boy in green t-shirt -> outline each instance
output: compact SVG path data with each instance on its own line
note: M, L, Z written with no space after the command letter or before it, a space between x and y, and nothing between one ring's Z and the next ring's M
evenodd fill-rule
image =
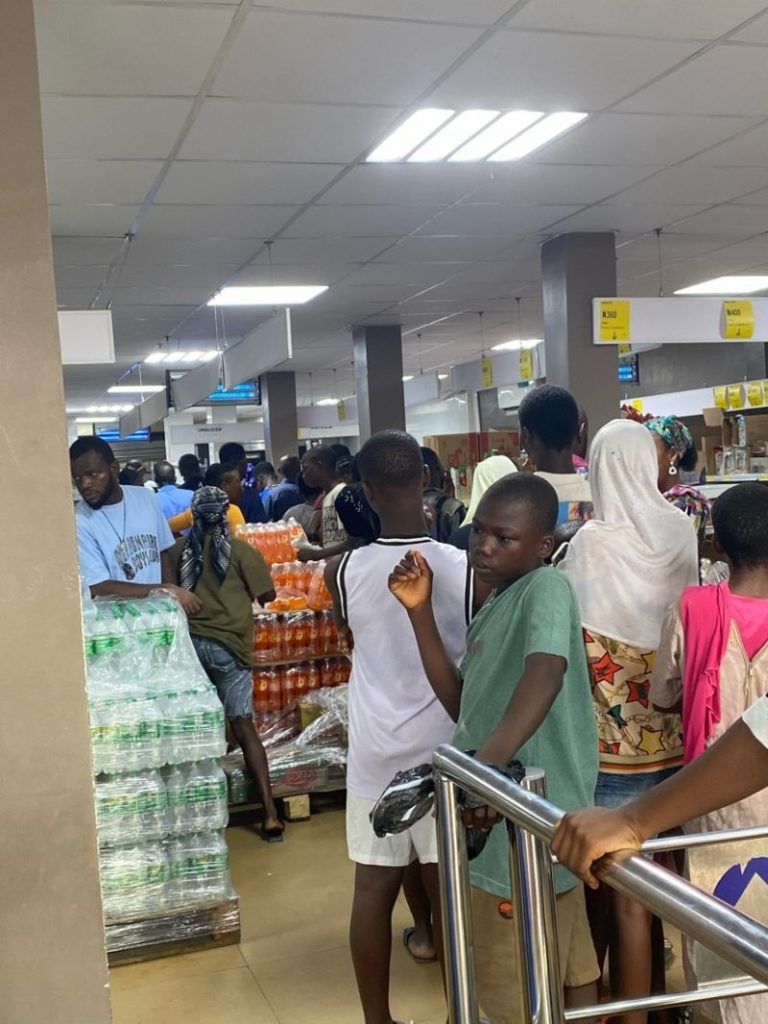
M434 691L457 724L454 742L459 747L477 749L477 760L502 766L515 756L527 766L545 770L549 800L566 811L592 803L598 768L598 741L578 607L568 579L544 563L551 556L558 513L558 496L550 484L536 475L518 474L503 479L488 489L475 515L470 540L470 558L478 580L495 589L468 630L466 656L458 672L446 653L433 615L431 599L432 573L424 557L415 549L392 573L389 587L409 612L426 672ZM493 1024L516 1024L523 1019L515 927L509 916L510 883L507 833L500 828L491 836L483 853L471 864L475 957L480 1003ZM582 886L563 868L556 869L560 953L569 1008L596 1003L599 971L588 925ZM473 824L489 830L498 818L489 807L473 812Z

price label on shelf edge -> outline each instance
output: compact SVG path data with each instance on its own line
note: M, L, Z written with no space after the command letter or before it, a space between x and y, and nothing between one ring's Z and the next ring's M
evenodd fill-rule
M605 299L600 302L600 341L605 343L618 342L629 342L631 338L631 308L630 301L625 299Z

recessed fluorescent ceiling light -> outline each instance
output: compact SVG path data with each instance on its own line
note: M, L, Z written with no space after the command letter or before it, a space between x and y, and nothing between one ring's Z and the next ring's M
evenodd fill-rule
M262 286L226 287L216 294L207 304L211 306L289 306L303 304L318 296L327 290L329 286Z
M517 351L523 349L529 350L534 348L542 342L542 339L519 339L517 340L512 340L494 345L492 348L493 351Z
M543 112L519 110L506 113L487 128L472 139L449 158L449 162L468 162L482 160L543 117Z
M393 132L367 157L367 162L390 162L402 160L454 115L456 111L451 109L425 108L414 113Z
M108 389L108 393L113 394L128 394L145 393L150 394L164 392L166 389L164 385L114 385Z
M768 276L744 276L724 276L706 281L684 288L676 290L673 294L680 295L710 294L717 295L726 294L730 295L749 294L768 289Z
M411 375L405 375L401 378L403 382L407 382L413 380L415 376Z
M442 381L442 380L446 380L449 379L450 374L438 374L438 379Z
M117 417L99 416L82 416L75 419L76 423L84 424L97 423L113 423L117 422Z
M318 406L333 406L338 404L339 399L329 398L325 398L318 400L314 403Z
M217 350L198 350L184 351L181 350L170 353L166 353L161 351L154 352L145 358L144 364L188 364L198 362L207 362L215 358L218 354Z
M475 135L499 116L500 111L488 110L469 110L457 115L408 157L408 162L426 162L442 160Z
M570 128L584 120L589 115L581 112L559 112L549 115L515 138L507 145L489 157L489 162L512 161L519 159L540 148Z
M133 405L102 405L98 406L89 406L84 411L88 413L118 413L131 411L134 407ZM76 410L79 412L84 410Z

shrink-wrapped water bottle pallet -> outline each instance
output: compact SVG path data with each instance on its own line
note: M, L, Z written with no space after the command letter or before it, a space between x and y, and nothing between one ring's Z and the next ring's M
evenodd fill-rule
M212 905L183 909L151 915L141 920L107 924L105 929L108 958L111 967L237 944L240 940L240 917L237 897Z

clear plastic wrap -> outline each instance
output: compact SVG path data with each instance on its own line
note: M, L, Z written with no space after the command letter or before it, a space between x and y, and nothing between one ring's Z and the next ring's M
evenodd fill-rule
M196 943L221 945L239 942L240 935L240 917L236 898L228 899L213 906L195 907L171 911L161 911L142 920L108 923L105 930L107 951L110 955L110 963L124 963L143 959L148 955L157 956L174 951L174 943L184 943L186 948L194 947Z
M302 793L332 792L345 788L347 751L347 686L315 690L298 702L299 717L305 728L295 737L267 748L271 782L274 795L278 797ZM254 783L245 769L242 753L236 750L224 759L224 767L228 778L230 804L254 803L258 798Z

